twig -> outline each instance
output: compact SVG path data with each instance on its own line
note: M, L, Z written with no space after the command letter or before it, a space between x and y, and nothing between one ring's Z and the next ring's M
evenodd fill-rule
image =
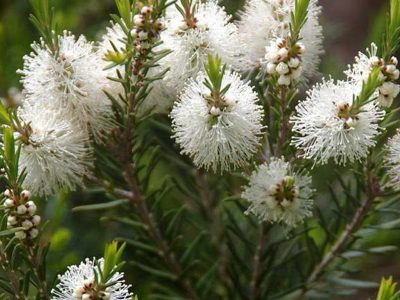
M253 262L253 266L254 272L253 270L252 278L250 284L250 299L253 300L260 299L260 285L259 287L260 280L260 276L262 272L262 258L264 255L266 243L265 236L266 231L265 224L263 223L261 224L260 224L258 240L258 245L254 255Z
M44 300L49 299L47 282L43 272L42 271L43 263L37 259L39 259L38 255L37 249L33 249L34 245L23 243L24 248L26 251L28 255L28 257L33 266L33 272L37 279L38 288L38 292L40 296L41 297L39 298Z
M286 99L288 92L288 88L283 86L284 87L280 87L280 106L282 118L281 123L281 125L278 138L276 145L275 152L275 157L278 157L282 155L283 149L284 144L286 140L290 125L289 124L289 119L287 115L287 103Z
M3 251L1 249L0 254L0 266L2 270L7 276L13 289L14 294L12 296L16 298L14 299L21 300L26 300L29 298L20 290L21 288L19 282L20 277L16 274L14 269L10 267L10 263L8 259L7 254Z
M306 282L306 287L317 281L324 271L334 260L344 247L347 242L351 239L353 235L360 227L367 216L370 208L372 205L376 197L380 195L380 189L379 184L377 179L369 169L367 176L368 176L367 189L367 194L366 198L362 201L361 205L355 212L351 220L347 225L345 229L320 262L316 265L314 269L308 278ZM306 290L304 290L301 296L304 296Z
M206 215L206 216L209 221L209 228L212 238L212 243L216 249L219 259L218 269L220 278L225 284L228 289L231 290L233 289L233 283L227 270L228 256L228 249L226 244L224 240L225 237L220 218L219 217L212 202L209 191L209 187L206 179L201 171L197 171L195 176L197 185L198 185L200 195L203 201L202 202Z
M134 197L130 198L131 202L138 210L138 214L142 220L147 226L146 228L160 250L160 254L164 259L170 270L176 274L179 282L189 298L194 300L199 299L190 282L186 279L182 277L183 270L175 255L164 238L153 215L150 211L145 200L139 192L139 187L135 178L135 168L130 164L127 167L123 175L129 187L133 192Z

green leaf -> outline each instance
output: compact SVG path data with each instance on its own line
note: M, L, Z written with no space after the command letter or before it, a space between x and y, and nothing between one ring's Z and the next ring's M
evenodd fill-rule
M126 200L122 199L118 200L117 200L109 202L96 204L84 205L75 207L71 210L74 212L87 211L97 210L101 210L113 208L120 206L127 203Z
M400 298L400 294L398 291L396 294L396 291L397 283L394 283L392 277L387 278L389 279L382 278L380 285L380 286L376 300L399 300Z
M359 280L343 278L332 278L330 281L346 287L361 288L377 288L378 286L379 285L375 282Z
M0 231L0 237L7 236L15 233L21 231L25 230L24 229L23 227L16 227L18 228L13 228L2 231Z
M126 25L130 28L132 27L131 16L131 10L134 6L132 3L132 6L129 0L115 0L116 5L119 13L121 17L124 21Z
M99 272L101 276L102 283L104 283L108 282L111 277L120 269L123 264L124 263L120 263L121 258L124 250L126 246L126 243L124 243L119 247L117 241L113 241L105 246L104 255L104 262L103 267Z
M351 112L356 114L361 110L362 106L366 104L371 101L371 98L374 93L379 86L381 86L384 80L380 78L381 68L379 67L374 67L369 76L366 82L363 82L362 89L360 93L356 98L351 108Z
M131 245L135 247L136 248L143 250L147 252L153 253L158 255L159 253L159 249L157 248L142 242L137 241L132 239L120 238L116 238L116 240L121 241L125 241L126 243Z
M390 9L389 14L387 18L386 31L384 38L383 46L385 59L389 60L392 55L394 55L399 48L400 44L400 0L390 0Z
M57 36L57 25L54 16L54 11L50 9L49 4L49 0L30 0L31 5L34 13L30 15L30 20L34 25L37 29L45 41L52 51L56 51L58 47Z
M204 84L210 89L213 94L219 95L225 93L230 88L225 86L222 90L222 83L226 68L226 65L222 65L221 58L217 56L215 57L210 54L208 56L208 62L205 66L205 68L208 78L205 80Z
M168 272L156 269L149 266L147 266L138 262L133 261L129 263L137 267L146 272L155 276L173 281L175 281L177 280L177 276Z
M299 34L307 19L308 9L310 1L311 0L295 0L295 5L294 12L292 12L291 17L291 46L294 46L295 44L299 39Z
M7 110L4 106L2 102L0 100L0 124L3 124L11 126L12 125L11 121L10 116Z

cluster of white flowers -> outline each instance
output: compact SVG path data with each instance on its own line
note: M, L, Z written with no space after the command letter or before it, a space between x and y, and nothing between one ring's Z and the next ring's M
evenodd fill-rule
M15 236L20 239L32 239L36 238L39 233L37 227L41 221L41 217L35 214L37 209L35 204L30 198L30 192L24 189L20 194L16 194L11 190L7 189L4 193L5 199L3 203L5 209L5 213L7 217L7 228L22 228L22 230L15 232Z
M64 187L71 189L81 185L83 176L87 174L92 161L91 153L88 146L89 142L88 135L82 130L80 130L72 125L78 123L65 120L60 112L49 110L44 110L38 105L33 106L26 104L18 110L18 115L21 122L20 132L16 132L16 138L21 141L22 145L19 166L20 170L26 170L26 177L24 181L24 186L30 189L33 194L42 196L53 195L59 190Z
M393 57L387 62L383 59L378 57L377 54L378 49L375 44L371 44L371 47L367 51L368 55L361 52L358 55L355 59L355 64L349 67L345 72L349 79L358 83L363 81L365 82L368 78L370 73L374 67L380 67L380 78L385 80L379 89L379 93L378 102L381 107L389 107L392 105L394 98L396 98L400 92L400 85L396 83L400 76L400 72L397 68L398 62L397 58Z
M377 143L374 138L379 134L379 121L384 117L384 112L380 109L375 101L371 101L360 108L353 109L353 102L359 94L361 90L361 84L350 81L335 81L330 79L314 86L311 90L307 92L308 96L306 100L299 103L296 109L296 115L291 118L293 125L293 130L297 135L293 137L292 144L299 148L303 157L314 160L319 163L327 163L330 158L334 159L335 163L344 164L366 157L368 153L369 148Z
M173 51L160 61L160 70L170 69L163 79L164 88L166 88L165 94L165 101L169 101L169 106L172 105L173 98L180 93L188 79L196 77L200 71L204 70L204 65L209 54L217 55L221 58L223 62L237 69L242 63L242 52L245 47L240 41L237 26L230 22L230 16L227 15L223 8L219 6L215 0L211 0L204 3L196 3L193 14L185 18L174 6L170 6L167 10L165 19L166 25L166 30L161 33L161 40L163 43L157 50L168 49ZM153 103L164 101L153 97Z
M40 45L36 43L32 45L34 52L24 57L24 68L19 71L22 76L22 82L26 96L23 102L41 106L43 110L61 111L64 119L75 118L82 130L92 134L97 141L101 141L101 138L113 127L110 120L112 116L111 103L103 90L107 90L110 82L107 78L107 72L103 70L104 64L96 52L93 43L87 41L84 35L77 38L69 32L65 31L63 35L58 37L58 48L56 52L52 51L43 41Z
M241 81L238 73L227 72L223 78L222 87L229 86L229 88L223 96L217 99L213 99L208 88L204 83L205 75L201 72L196 80L191 80L183 91L173 108L171 114L175 139L182 148L182 152L192 157L196 166L216 171L219 167L222 171L243 165L256 151L259 145L260 134L262 133L262 107L257 104L258 99L256 94L248 84Z
M398 131L389 141L386 147L387 152L385 159L389 177L390 179L387 186L392 188L397 191L400 191L400 134Z
M294 10L295 4L295 0L249 0L246 5L244 10L241 15L241 19L239 23L239 31L242 42L246 45L244 54L248 63L245 69L252 68L259 65L263 62L266 55L266 51L277 46L277 39L285 39L289 36L290 30L291 14ZM307 45L307 51L302 54L302 69L306 78L313 76L317 72L317 68L320 62L320 57L323 52L322 42L323 42L322 28L319 23L319 18L321 10L317 0L311 0L309 5L307 18L306 22L300 32L300 37L303 45ZM261 64L264 66L268 68L268 64Z
M15 127L17 137L22 143L20 162L20 169L26 171L27 176L23 184L28 189L35 195L54 195L62 186L72 189L81 184L82 178L87 172L92 163L91 146L91 136L95 142L102 142L103 138L113 127L113 116L111 104L104 91L110 89L113 82L107 79L108 73L103 70L104 64L92 42L87 41L85 37L81 36L77 39L69 32L65 31L57 40L56 50L42 42L32 44L33 52L24 57L24 68L18 72L22 75L23 93L22 106L18 111L19 122Z
M289 227L294 227L303 222L304 218L311 216L313 203L312 197L313 191L310 187L311 185L311 177L295 173L292 169L289 163L280 158L272 158L270 163L264 163L251 175L249 184L242 194L242 198L246 199L251 203L246 213L250 213L254 214L259 218L264 221L281 223Z
M271 75L275 75L279 76L277 81L278 85L288 86L294 81L299 79L302 73L302 56L305 51L305 46L298 41L292 49L289 48L288 41L284 39L279 38L270 43L270 45L266 47L266 53L265 57L267 65L266 69L267 73Z
M99 278L99 268L101 269L104 264L104 259L96 260L87 259L78 265L69 266L67 271L62 275L58 275L59 282L56 287L52 291L53 296L51 300L70 300L74 299L81 300L97 299L108 300L128 300L132 299L132 293L129 291L130 285L126 285L123 278L124 274L117 272L106 282L100 287L96 284L96 278Z

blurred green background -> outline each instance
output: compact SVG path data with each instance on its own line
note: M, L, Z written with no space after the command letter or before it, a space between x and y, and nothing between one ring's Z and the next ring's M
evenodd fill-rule
M78 262L84 257L100 256L105 242L114 238L113 229L108 222L106 227L100 219L105 216L100 212L71 212L72 207L83 204L94 203L106 200L105 195L95 190L90 190L84 193L75 193L62 195L56 199L48 199L43 208L46 220L52 218L48 226L52 242L52 251L49 258L49 268L50 276L54 275L56 271L64 270L67 265ZM365 49L371 41L379 41L383 21L387 4L386 0L325 0L320 2L323 7L322 23L324 27L326 56L324 56L320 71L326 76L330 74L337 78L342 76L342 71L353 59L359 50ZM22 57L30 52L30 44L39 38L37 33L28 19L31 10L27 0L0 0L0 97L9 97L11 87L19 88L19 78L15 71L22 67ZM109 14L115 12L113 0L52 0L52 4L56 9L56 15L61 28L70 30L76 34L84 34L91 39L97 40L109 22ZM400 264L393 262L400 257L375 257L366 263L355 261L357 265L362 264L364 270L375 270L356 275L376 281L383 275L400 275L399 268ZM369 243L378 245L384 241L388 244L400 245L400 239L396 231L371 237ZM243 0L224 0L222 4L227 8L228 12L234 15L243 5ZM320 175L316 183L323 188L328 180L323 169L318 171ZM369 291L370 294L359 294L348 299L365 299L374 292Z

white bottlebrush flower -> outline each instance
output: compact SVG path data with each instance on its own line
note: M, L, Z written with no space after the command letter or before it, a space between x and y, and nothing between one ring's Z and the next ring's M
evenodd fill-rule
M349 79L357 83L368 81L367 80L374 67L380 67L381 71L379 75L381 79L385 78L385 81L379 89L379 93L378 102L381 107L389 107L392 105L394 98L396 98L400 92L400 85L394 82L399 78L400 71L397 68L398 61L394 56L386 63L384 59L377 57L378 48L373 42L370 47L366 50L367 54L361 52L356 56L354 64L349 66L345 73Z
M21 81L28 96L25 101L37 101L33 105L39 102L60 111L68 118L75 118L85 130L92 133L96 141L100 141L102 136L112 128L112 114L111 103L103 91L109 88L110 81L106 78L108 74L104 69L104 63L96 52L92 43L88 42L85 37L81 36L77 39L67 31L59 38L57 56L44 43L32 45L34 52L24 57L24 66L20 73L22 77Z
M295 0L248 0L241 15L241 19L239 23L239 30L241 39L245 45L245 57L251 63L246 66L247 69L257 66L263 61L266 54L266 48L274 38L287 38L289 31L289 26L291 18L291 13L294 8ZM323 52L323 48L322 44L323 40L322 28L319 23L319 17L321 13L321 8L318 4L318 0L311 0L308 12L307 20L300 33L301 43L308 49L304 53L302 62L303 72L306 77L310 77L316 73L320 61L320 57Z
M385 158L386 166L387 167L390 180L388 186L398 191L400 190L400 134L398 131L397 134L390 139L387 146L387 153Z
M78 186L82 185L82 178L87 173L92 160L88 146L89 140L87 132L75 126L59 113L42 107L26 105L18 110L19 119L23 122L23 133L17 134L20 138L22 142L22 148L19 162L21 170L26 170L27 175L23 183L24 187L31 191L34 195L47 196L56 194L61 188L65 187L69 189L73 189Z
M380 88L379 87L379 92L378 103L383 107L390 107L392 104L394 99L399 95L400 91L400 85L389 81L390 82L384 82Z
M67 271L62 275L58 275L59 282L56 287L52 291L52 300L102 299L117 300L130 300L133 294L129 291L130 285L125 284L124 274L118 272L114 274L107 284L110 284L104 291L100 291L96 288L95 279L95 272L99 277L97 266L103 267L104 259L98 260L96 265L96 260L87 259L78 265L69 266Z
M187 79L196 77L199 71L204 70L204 65L207 61L208 54L218 55L224 63L234 67L241 63L241 53L244 48L240 42L237 28L234 24L229 22L231 17L226 14L223 8L219 6L215 0L211 0L204 3L199 3L196 8L194 15L196 21L193 28L188 28L185 23L182 16L176 8L172 6L167 10L166 21L166 29L161 34L161 39L163 43L159 49L170 49L172 52L160 61L161 70L170 69L164 78L165 82L175 95L181 91Z
M216 171L219 167L222 171L241 166L256 152L261 132L263 128L261 123L262 117L262 107L257 104L257 95L248 84L241 81L238 74L226 72L223 78L222 87L231 86L220 101L220 106L211 106L206 98L210 95L209 89L203 84L205 77L203 73L199 74L197 80L190 80L172 109L171 115L174 137L182 149L182 153L187 154L192 157L196 166Z
M372 43L370 48L367 49L367 54L360 52L358 54L355 58L355 62L353 65L349 65L347 70L344 72L348 78L348 79L352 80L356 82L362 82L367 80L370 73L373 67L373 66L377 66L383 63L380 58L377 57L377 53L378 49L376 45Z
M296 109L296 115L290 119L293 124L293 130L296 134L292 140L292 144L302 151L302 156L309 159L313 159L318 163L326 163L330 158L334 159L335 163L344 164L358 160L367 156L369 148L375 145L375 138L379 132L379 121L384 117L384 111L378 108L376 101L372 101L364 105L356 112L352 111L353 100L359 93L361 89L359 84L348 81L339 81L335 83L332 79L316 85L308 92L308 96L306 100L299 103Z
M313 203L312 197L313 191L311 187L311 177L293 172L290 164L282 159L272 158L271 162L262 164L251 176L249 184L242 193L242 197L251 203L246 213L251 213L255 215L262 221L277 222L286 225L290 227L294 227L303 222L304 219L311 216Z

